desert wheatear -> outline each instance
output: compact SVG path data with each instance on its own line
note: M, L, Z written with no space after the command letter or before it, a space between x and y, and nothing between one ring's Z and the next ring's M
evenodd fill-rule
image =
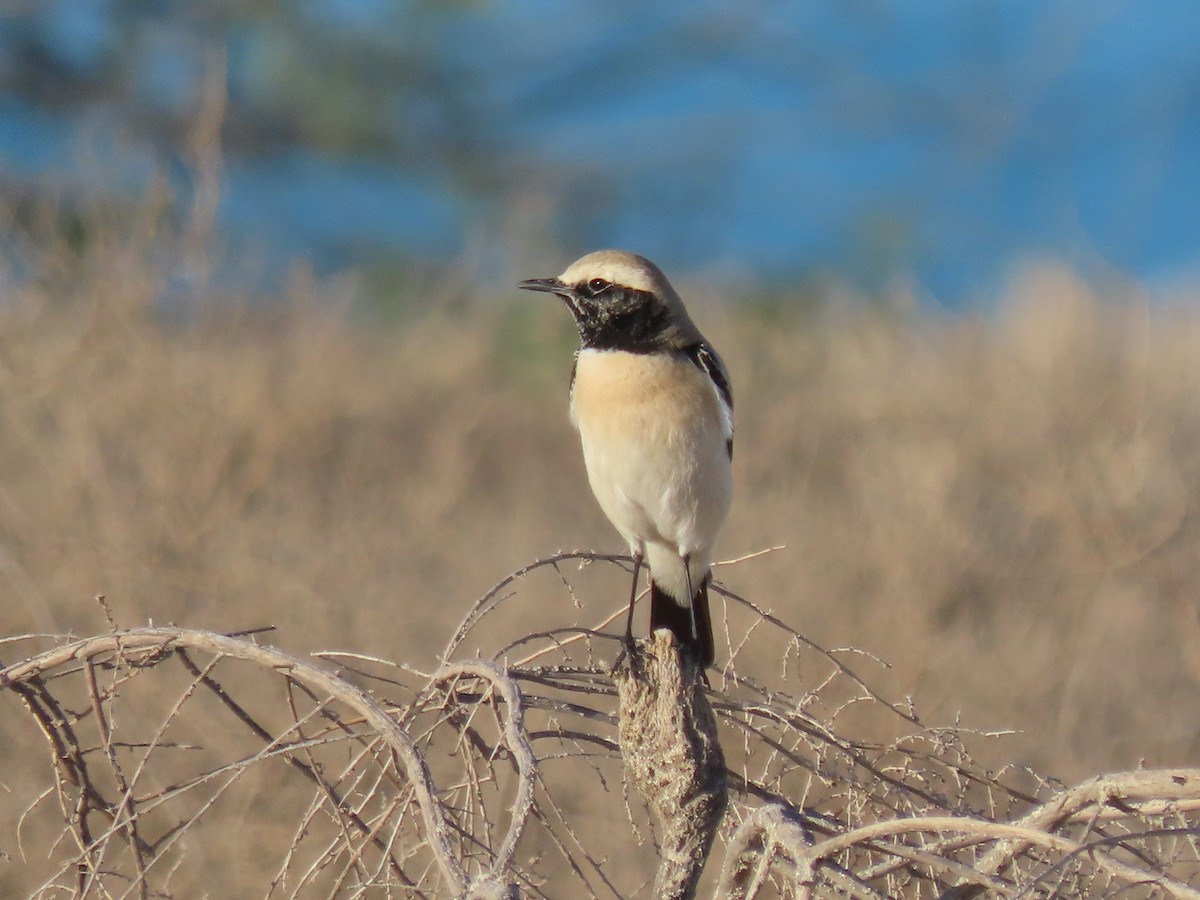
M659 268L642 256L605 249L580 258L557 277L523 280L521 288L557 294L572 313L582 342L575 357L570 394L571 419L579 431L589 483L603 511L628 543L635 560L626 641L632 642L632 614L641 563L647 563L651 580L651 629L669 628L683 648L707 667L713 663L715 651L708 596L712 550L730 504L733 411L731 384L721 359L692 321L679 297Z

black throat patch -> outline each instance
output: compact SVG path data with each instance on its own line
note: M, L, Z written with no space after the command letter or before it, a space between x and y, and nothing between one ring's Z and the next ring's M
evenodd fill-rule
M593 298L583 297L575 304L571 304L583 347L601 350L620 350L637 353L650 353L666 348L671 322L669 311L665 303L651 293L613 285L601 295Z

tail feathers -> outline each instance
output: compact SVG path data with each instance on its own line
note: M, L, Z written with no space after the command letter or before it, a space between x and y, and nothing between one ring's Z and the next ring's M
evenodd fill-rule
M710 613L707 586L709 579L705 578L693 597L690 608L681 605L651 580L650 630L666 628L674 634L684 652L693 654L703 669L712 666L715 660L715 645ZM693 610L695 629L693 633Z

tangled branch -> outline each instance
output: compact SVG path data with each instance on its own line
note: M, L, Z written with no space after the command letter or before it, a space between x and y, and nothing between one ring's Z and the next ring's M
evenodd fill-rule
M607 670L616 647L606 629L621 605L588 601L607 568L629 566L626 558L565 552L534 563L506 579L471 607L432 673L351 652L325 652L308 661L261 643L261 633L224 634L174 627L119 629L77 640L24 636L3 641L27 657L0 670L1 693L18 700L43 736L51 764L0 842L15 840L21 894L132 897L220 891L220 880L272 897L380 893L401 896L794 896L904 897L1200 896L1200 771L1183 769L1110 774L1069 789L1017 766L992 771L974 760L996 740L964 729L928 727L909 702L891 702L857 670L877 667L869 656L820 648L766 610L723 590L727 663L707 689L681 664L669 635L658 633L624 671ZM522 619L521 603L531 605L545 628L505 641L500 623ZM455 659L467 639L490 648L490 658ZM566 589L579 605L547 605L546 594ZM544 622L552 609L577 612L583 621ZM643 801L618 790L626 779Z

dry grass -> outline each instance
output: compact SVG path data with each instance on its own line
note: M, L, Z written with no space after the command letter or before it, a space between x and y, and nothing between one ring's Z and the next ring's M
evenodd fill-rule
M589 495L564 407L570 327L562 311L502 288L454 313L429 313L389 330L349 317L342 288L297 277L280 301L180 315L160 312L180 250L160 216L150 209L136 221L98 228L79 249L45 239L24 262L36 273L27 281L4 277L0 317L0 635L104 631L94 594L106 593L125 626L148 620L226 631L272 623L275 643L295 653L338 647L429 667L474 597L522 563L566 546L623 550ZM1147 310L1135 290L1116 287L1102 300L1065 272L1042 267L1014 281L1010 297L993 321L945 320L866 309L825 316L698 306L697 316L730 364L738 407L735 504L719 551L728 558L780 544L788 548L717 573L731 586L827 645L854 645L893 664L871 680L892 696L913 695L924 718L1020 732L995 744L996 763L1019 762L1073 781L1098 772L1190 762L1198 750L1200 534L1200 327L1187 308ZM28 722L6 715L0 729L6 820L25 808L24 776L45 763ZM525 583L527 596L505 628L515 634L544 627L544 602L563 603L561 582ZM616 571L589 578L578 601L593 610L624 594ZM778 658L747 674L776 677ZM204 289L173 303L204 305Z

